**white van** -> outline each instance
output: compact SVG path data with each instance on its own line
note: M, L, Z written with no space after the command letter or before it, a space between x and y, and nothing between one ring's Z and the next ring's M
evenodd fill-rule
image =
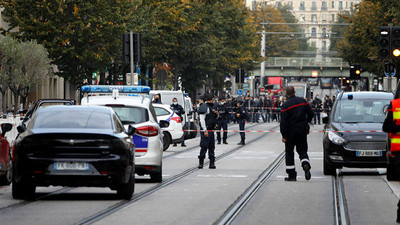
M183 119L182 123L183 125L183 129L186 130L197 130L197 128L194 122L191 118L193 114L192 106L190 102L192 101L188 102L185 98L185 94L181 91L158 90L151 90L150 92L151 98L156 94L160 94L160 99L162 104L166 104L171 105L174 98L177 98L179 104L183 107L185 111L184 115L182 115ZM196 134L192 134L195 132L184 132L185 134L185 139L195 138Z

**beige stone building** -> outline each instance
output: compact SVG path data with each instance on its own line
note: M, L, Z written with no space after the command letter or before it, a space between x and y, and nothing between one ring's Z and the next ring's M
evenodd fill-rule
M291 10L297 19L304 33L304 37L308 39L308 43L316 48L316 54L317 58L322 57L328 57L333 54L329 51L331 40L331 38L337 38L331 31L332 26L337 22L339 13L346 11L351 12L356 8L354 7L362 1L359 0L246 0L246 6L253 10L259 7L270 5L272 6L285 5L285 4L290 6Z

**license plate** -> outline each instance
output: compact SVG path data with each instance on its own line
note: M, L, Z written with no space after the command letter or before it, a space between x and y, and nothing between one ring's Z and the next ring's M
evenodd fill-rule
M89 164L85 162L56 162L54 165L54 169L57 170L89 170Z
M365 150L363 151L358 151L356 152L356 156L361 157L381 157L382 155L382 151L378 150Z

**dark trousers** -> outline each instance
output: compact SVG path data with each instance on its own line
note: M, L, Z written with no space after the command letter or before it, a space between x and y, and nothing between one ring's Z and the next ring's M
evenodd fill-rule
M197 157L200 159L204 159L206 155L207 149L208 151L208 155L210 160L213 159L215 159L215 155L214 151L215 149L215 141L214 132L208 132L208 137L206 137L204 136L204 132L200 132L201 137L200 142L200 147L201 147L199 156Z
M296 146L296 150L302 163L302 165L306 162L310 163L309 162L309 158L307 153L308 149L307 138L307 133L303 132L299 133L294 133L287 137L287 141L285 144L285 150L286 156L285 160L286 164L286 172L290 175L295 174L296 170L295 169L294 153L294 149Z
M239 119L239 129L240 131L244 131L245 129L245 120L241 119L240 121ZM242 141L246 140L245 139L245 132L240 132L240 136Z
M223 142L226 142L227 141L227 132L226 131L228 128L227 120L219 120L217 121L217 129L216 130L219 130L217 131L217 140L218 142L221 142L221 132L223 132ZM223 131L219 132L221 130L221 127ZM223 131L225 131L224 133Z
M315 125L317 120L318 122L319 125L321 120L320 116L320 112L314 112L314 123Z

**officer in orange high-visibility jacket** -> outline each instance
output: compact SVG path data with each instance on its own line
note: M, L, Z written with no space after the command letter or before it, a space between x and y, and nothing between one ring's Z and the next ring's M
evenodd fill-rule
M392 100L387 110L386 118L385 119L383 124L382 129L384 132L388 132L388 134L390 145L389 145L391 153L395 156L395 162L397 170L397 173L400 173L400 97L400 93L396 93L395 98L396 99ZM399 199L397 213L397 218L396 222L400 224L400 201Z

